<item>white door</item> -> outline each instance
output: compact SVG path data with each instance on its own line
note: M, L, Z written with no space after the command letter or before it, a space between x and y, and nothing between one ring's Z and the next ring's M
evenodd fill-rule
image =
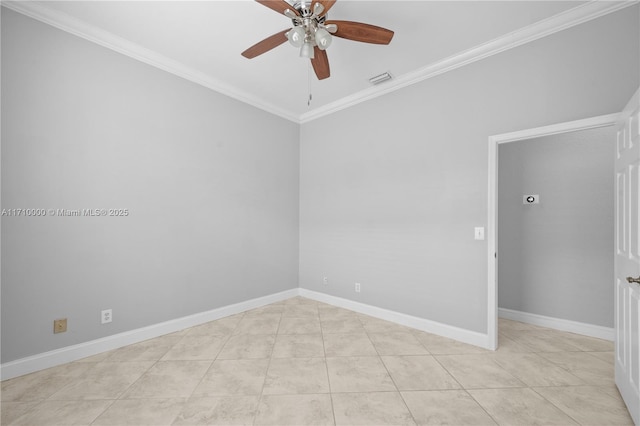
M617 136L615 166L616 205L615 302L615 328L616 332L615 351L615 381L635 423L640 426L640 244L640 219L639 215L640 199L640 89L633 97L623 112L617 128Z

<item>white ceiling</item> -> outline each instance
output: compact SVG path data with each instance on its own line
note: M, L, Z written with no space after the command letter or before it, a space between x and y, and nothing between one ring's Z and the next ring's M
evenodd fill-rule
M295 121L303 121L377 94L445 70L454 65L459 66L468 59L526 42L551 32L615 10L611 2L605 7L579 1L373 1L339 0L329 13L330 19L351 20L377 25L396 31L390 46L372 45L336 38L327 51L331 68L331 77L322 81L317 80L310 69L308 60L299 58L297 49L286 43L254 59L245 59L239 53L262 39L292 26L289 19L251 0L228 1L74 1L8 2L7 6L205 85ZM395 79L372 89L367 79L387 70ZM307 105L309 83L313 97L311 105Z

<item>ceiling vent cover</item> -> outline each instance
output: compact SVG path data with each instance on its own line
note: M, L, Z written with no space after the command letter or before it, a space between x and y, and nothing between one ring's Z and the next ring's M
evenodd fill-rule
M377 85L392 79L393 78L391 74L388 72L386 72L379 75L370 78L369 81L372 85Z

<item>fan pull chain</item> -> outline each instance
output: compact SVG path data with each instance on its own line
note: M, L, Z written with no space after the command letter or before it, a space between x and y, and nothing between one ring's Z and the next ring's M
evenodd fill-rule
M311 86L311 82L312 78L311 73L311 64L309 64L308 69L308 99L307 103L308 107L310 107L312 99Z

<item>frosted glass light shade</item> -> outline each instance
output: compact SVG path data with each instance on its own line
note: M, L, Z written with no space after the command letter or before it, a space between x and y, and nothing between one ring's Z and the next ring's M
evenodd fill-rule
M315 40L317 45L319 49L324 50L328 48L331 44L332 40L332 36L331 35L328 31L323 28L318 28L316 32L315 33Z
M286 35L289 41L292 45L296 47L300 47L303 45L305 36L305 32L303 28L301 27L293 27Z
M300 50L300 57L308 58L313 59L314 57L314 48L312 44L308 42L307 42L302 45L302 46Z

